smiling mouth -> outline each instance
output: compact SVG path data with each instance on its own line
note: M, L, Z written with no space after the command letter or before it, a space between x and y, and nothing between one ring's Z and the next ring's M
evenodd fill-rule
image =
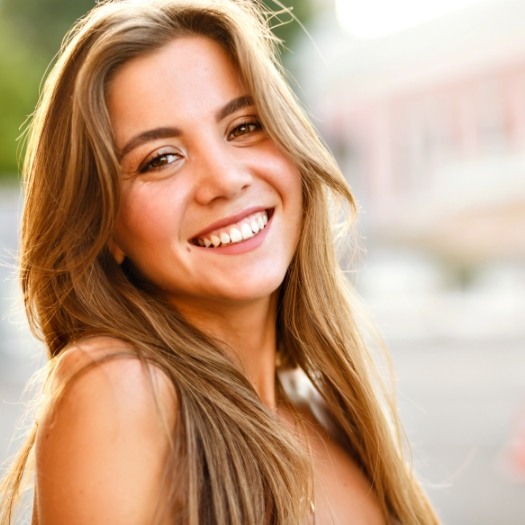
M248 216L236 223L195 238L191 240L192 244L202 247L209 248L215 248L239 243L254 237L263 231L266 227L271 216L272 210L259 211Z

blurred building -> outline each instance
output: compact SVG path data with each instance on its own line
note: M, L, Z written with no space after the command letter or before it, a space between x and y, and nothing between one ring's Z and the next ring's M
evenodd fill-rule
M514 0L484 0L452 13L391 35L367 40L352 37L338 24L332 2L317 0L324 13L310 29L311 39L305 37L291 67L297 72L306 102L319 128L338 158L365 211L365 226L370 240L421 248L463 269L484 261L525 259L525 2Z
M392 353L399 379L398 388L402 419L413 447L416 469L444 523L490 525L497 523L520 525L525 514L523 491L521 434L524 400L525 342L525 2L518 0L456 0L469 6L401 31L377 38L358 38L342 28L337 18L333 0L316 0L320 14L288 64L300 84L299 91L315 123L337 157L362 207L360 229L366 235L367 259L356 280ZM382 25L407 3L417 8L451 1L387 2L374 15ZM341 10L361 9L365 2L339 0ZM380 4L379 0L370 0L365 7ZM350 25L362 30L355 18Z

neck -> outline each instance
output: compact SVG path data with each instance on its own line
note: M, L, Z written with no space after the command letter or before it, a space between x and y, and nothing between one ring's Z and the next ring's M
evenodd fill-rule
M277 296L275 292L272 296L254 301L226 305L207 302L205 306L192 307L188 304L178 305L180 310L187 319L198 328L213 338L223 342L227 350L235 361L239 363L241 370L253 386L264 404L272 409L276 407L275 363L276 359L276 316Z

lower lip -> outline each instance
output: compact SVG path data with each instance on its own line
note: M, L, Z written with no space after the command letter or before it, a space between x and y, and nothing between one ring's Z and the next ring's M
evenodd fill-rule
M273 218L273 214L266 226L262 231L250 238L237 243L229 244L225 246L221 246L214 248L199 247L201 249L214 254L227 255L232 255L243 254L257 249L264 241L270 229Z

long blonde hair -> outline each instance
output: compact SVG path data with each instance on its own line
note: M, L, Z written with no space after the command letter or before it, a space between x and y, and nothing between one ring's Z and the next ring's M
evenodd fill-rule
M405 460L395 410L378 385L371 358L356 323L354 303L336 260L329 219L329 202L336 199L355 209L352 195L333 158L306 117L285 81L277 55L276 44L263 9L252 0L124 0L102 2L74 27L65 40L56 63L48 77L32 122L24 171L26 196L22 230L21 279L27 313L33 330L45 340L51 361L76 340L93 334L108 335L128 342L140 357L160 367L172 381L178 395L179 420L172 436L173 456L167 471L175 524L300 524L306 513L304 498L310 474L306 456L297 449L293 440L261 402L250 384L220 346L190 324L145 284L137 281L113 260L107 248L119 206L119 166L106 105L106 88L117 68L134 57L154 51L178 36L196 34L215 39L228 53L256 104L265 130L295 164L302 176L304 219L299 245L279 292L277 329L285 363L300 367L322 395L329 410L374 488L385 515L407 524L437 524L436 517ZM5 501L0 524L8 524L35 436L35 429L3 485Z

